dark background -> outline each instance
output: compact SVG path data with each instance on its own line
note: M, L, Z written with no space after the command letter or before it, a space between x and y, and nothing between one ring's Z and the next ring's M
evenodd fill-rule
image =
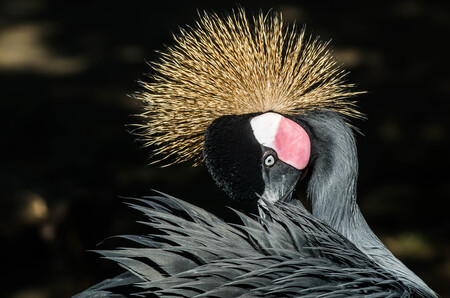
M173 1L100 1L4 0L0 3L0 226L2 283L0 297L67 297L122 271L117 266L87 250L105 247L99 242L113 235L145 232L145 227L134 222L144 218L125 206L120 196L139 196L151 194L151 189L161 190L221 214L224 204L233 205L216 188L203 167L194 168L184 165L162 169L148 165L149 150L140 147L126 125L138 122L132 115L140 112L137 103L126 96L139 89L137 82L148 69L145 62L156 58L155 52L171 41L171 33L196 19L196 9L223 12L237 7L235 1L212 6L209 1L193 1L181 4ZM240 4L249 11L274 9L283 12L286 19L302 24L325 40L333 39L332 46L350 73L349 80L370 93L360 96L360 107L369 120L355 122L364 134L357 137L360 156L359 203L370 225L392 251L441 295L450 296L450 236L448 202L450 197L449 170L449 97L450 91L448 38L450 34L450 13L444 6L423 1L358 2L324 1L247 1Z

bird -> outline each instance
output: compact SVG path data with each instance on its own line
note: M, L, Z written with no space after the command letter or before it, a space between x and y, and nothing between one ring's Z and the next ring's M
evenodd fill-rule
M173 36L175 42L161 53L159 60L150 64L153 71L148 82L141 82L143 89L134 96L142 102L144 109L138 135L145 145L153 148L155 161L167 165L193 160L195 165L204 162L214 181L231 198L238 201L257 201L259 217L255 218L237 212L243 224L228 224L206 211L165 194L140 199L130 205L148 216L148 225L162 233L142 236L123 236L141 247L99 251L102 255L126 268L127 272L115 278L107 280L81 293L79 297L120 295L122 290L134 285L135 294L162 296L268 297L291 296L330 297L356 295L374 297L396 296L438 297L431 289L388 250L368 226L356 202L356 186L358 171L357 152L351 119L365 117L357 109L354 97L364 92L353 90L354 85L346 82L346 73L335 59L327 43L311 37L294 25L287 25L280 14L273 12L247 16L243 8L224 16L204 12L194 25ZM311 203L311 215L292 195L299 179L308 179L307 195Z

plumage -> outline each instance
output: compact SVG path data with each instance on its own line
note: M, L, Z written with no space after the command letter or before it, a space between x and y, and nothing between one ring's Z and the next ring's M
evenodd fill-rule
M362 117L355 107L355 101L347 99L361 93L352 90L353 85L345 82L346 73L335 60L328 48L328 44L311 37L294 25L286 25L280 14L273 12L266 14L260 13L254 17L248 17L242 8L223 18L215 14L203 13L193 27L182 29L180 33L174 36L173 45L169 46L162 52L158 61L151 63L152 71L149 82L142 82L143 91L135 95L142 101L145 111L141 116L143 121L138 134L147 146L153 146L157 162L172 157L167 164L189 160L200 161L203 148L203 137L208 126L216 119L226 115L236 115L271 111L283 114L295 115L314 110L331 110L350 117Z
M373 261L341 235L309 214L301 205L281 204L277 207L266 201L271 216L270 220L252 218L236 211L243 224L228 224L202 209L168 195L162 194L132 201L130 206L144 213L147 217L145 224L162 232L161 234L127 237L134 244L120 249L98 251L103 256L116 262L125 268L128 272L91 288L75 297L113 297L127 289L126 295L135 294L144 296L215 297L291 297L295 296L316 297L337 297L349 295L371 297L392 297L427 296L407 286Z
M361 116L350 97L357 94L345 80L345 73L334 60L326 44L306 36L305 32L284 24L280 15L274 13L248 18L242 9L224 18L211 14L203 14L195 26L175 36L175 43L163 52L159 61L152 64L154 73L151 83L143 83L145 91L137 95L142 101L146 110L142 115L141 135L147 145L157 147L155 154L176 162L192 159L199 163L202 151L206 165L214 180L233 200L257 200L261 218L256 219L237 212L242 224L228 224L206 211L164 194L134 201L131 206L148 216L147 226L160 233L141 236L129 235L122 237L135 245L98 252L121 265L127 272L87 290L80 297L119 295L132 293L145 296L211 297L329 297L352 296L377 297L436 297L435 293L388 250L369 228L356 203L356 186L358 166L355 140L347 118ZM307 193L312 205L312 215L298 202L289 200L297 182L310 170Z
M312 215L340 233L354 244L379 265L407 284L428 293L429 297L436 297L435 293L415 274L391 253L369 227L357 203L357 188L358 162L355 138L352 131L337 113L326 112L313 112L308 115L297 116L297 122L307 125L311 139L313 156L310 165L310 177L307 188L307 193L312 205Z

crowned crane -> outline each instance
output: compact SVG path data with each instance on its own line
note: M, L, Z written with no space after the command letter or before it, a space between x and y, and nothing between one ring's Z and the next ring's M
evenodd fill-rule
M142 135L147 145L157 147L156 154L180 162L192 159L197 163L204 161L215 182L234 200L257 200L261 216L258 220L239 213L242 225L227 224L213 215L197 207L163 194L136 201L130 205L148 215L148 224L162 233L142 236L124 236L138 246L99 252L118 263L128 271L115 278L107 280L83 292L80 296L114 297L129 292L140 295L194 297L276 297L283 296L330 297L354 295L373 297L437 297L432 290L389 251L369 228L356 203L357 157L355 141L348 118L362 117L350 98L358 94L345 81L345 73L334 59L326 44L307 37L304 31L284 24L281 15L274 13L248 18L242 9L223 18L215 14L203 14L194 27L175 36L175 43L163 52L159 61L152 64L154 72L151 82L143 84L145 92L137 94L146 108ZM307 192L312 208L312 215L298 201L292 200L292 193L299 179L305 176L306 171L310 171Z

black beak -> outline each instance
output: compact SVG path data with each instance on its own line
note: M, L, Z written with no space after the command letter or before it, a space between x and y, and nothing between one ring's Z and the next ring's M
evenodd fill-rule
M267 169L263 169L264 192L262 193L261 197L266 200L272 203L279 202L289 202L292 198L292 194L294 190L297 183L302 176L304 171L299 170L287 164L280 160L278 160L276 164L272 167Z

